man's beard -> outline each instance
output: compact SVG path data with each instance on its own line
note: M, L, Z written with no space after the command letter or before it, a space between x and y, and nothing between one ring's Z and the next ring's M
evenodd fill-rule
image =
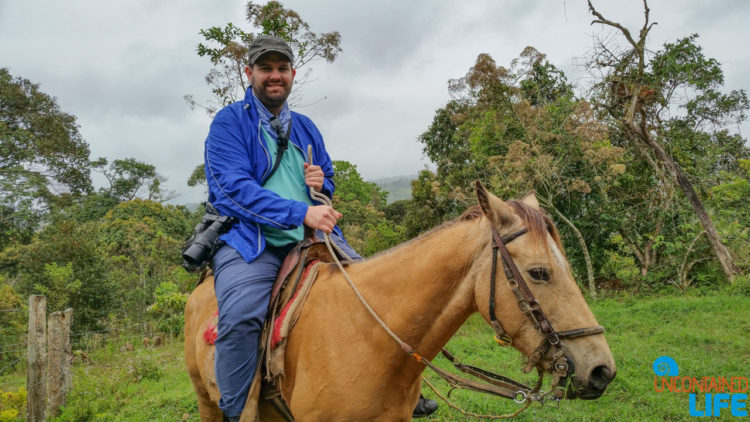
M272 109L280 107L286 102L291 90L286 85L281 87L283 91L277 94L269 95L266 92L266 86L258 83L254 79L251 83L253 87L253 91L260 102L268 109Z

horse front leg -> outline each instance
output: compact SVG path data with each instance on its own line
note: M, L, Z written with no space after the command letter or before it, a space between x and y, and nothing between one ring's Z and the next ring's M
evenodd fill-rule
M205 397L199 394L198 397L198 404L200 417L202 422L221 422L223 419L223 414L217 405L212 401L210 399L206 393Z

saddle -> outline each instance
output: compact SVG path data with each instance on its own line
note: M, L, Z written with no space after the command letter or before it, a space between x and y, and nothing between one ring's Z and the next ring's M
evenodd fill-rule
M259 405L261 397L270 403L281 416L288 421L295 420L281 395L280 382L284 375L284 357L287 337L301 314L306 299L314 283L320 266L334 261L324 242L313 237L304 239L293 248L284 260L272 288L270 303L259 345L258 360L256 371L242 415L242 421L259 421ZM204 332L204 339L211 345L216 338L216 321L211 321ZM346 263L346 258L338 256L340 261Z

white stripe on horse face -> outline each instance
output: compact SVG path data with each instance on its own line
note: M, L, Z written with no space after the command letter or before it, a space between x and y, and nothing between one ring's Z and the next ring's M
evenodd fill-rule
M557 245L548 233L547 238L548 244L550 245L550 249L555 260L555 268L563 268L567 271L567 262L561 252Z

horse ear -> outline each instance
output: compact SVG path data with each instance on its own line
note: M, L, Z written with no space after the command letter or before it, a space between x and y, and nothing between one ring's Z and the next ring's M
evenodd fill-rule
M512 223L515 217L515 214L512 208L496 196L488 192L480 182L476 181L475 183L476 193L481 209L487 218L495 225L502 226Z
M528 192L522 199L521 201L527 205L528 205L535 209L540 210L541 208L536 195L535 191L531 190L533 191Z

